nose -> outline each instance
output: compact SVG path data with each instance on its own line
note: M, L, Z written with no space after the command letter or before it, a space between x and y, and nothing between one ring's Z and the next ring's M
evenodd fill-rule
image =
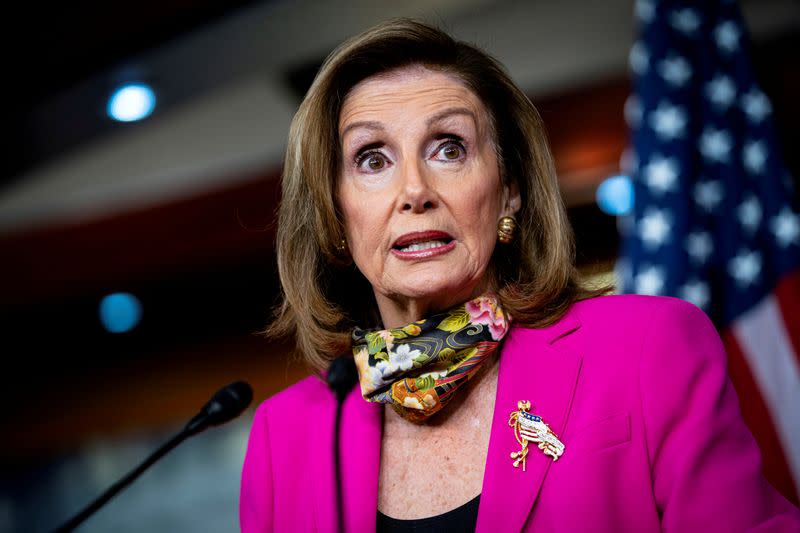
M418 161L408 161L402 166L400 175L401 188L398 200L398 208L401 212L410 213L422 213L428 210L435 208L438 203L438 197L431 183L432 176L428 173L431 172L425 166L424 162Z

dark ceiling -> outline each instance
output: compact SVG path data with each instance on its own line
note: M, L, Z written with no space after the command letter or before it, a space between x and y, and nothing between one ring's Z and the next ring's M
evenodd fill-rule
M89 1L38 3L15 3L5 15L8 61L6 65L6 86L9 91L11 116L10 140L0 182L0 187L35 165L84 141L102 131L102 123L87 124L81 121L98 122L95 117L74 117L76 122L68 125L74 133L58 141L39 142L46 132L36 131L34 118L36 110L61 93L98 74L119 67L130 59L219 20L248 5L256 3L252 0L152 0L131 4Z

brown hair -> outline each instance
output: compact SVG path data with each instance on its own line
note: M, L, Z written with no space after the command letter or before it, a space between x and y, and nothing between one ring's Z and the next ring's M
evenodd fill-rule
M504 308L518 324L537 328L557 321L574 301L606 292L584 288L575 267L573 236L558 188L554 167L541 119L534 106L495 59L472 45L455 40L443 31L413 20L401 19L385 22L345 42L327 57L291 123L282 179L282 200L279 210L277 236L277 258L283 299L267 332L270 336L295 336L298 353L315 370L323 369L331 359L348 351L352 326L371 327L381 323L371 286L339 249L344 237L342 218L334 193L341 160L338 126L341 106L350 89L368 77L406 66L417 65L453 74L478 96L488 111L498 153L501 177L518 184L523 204L517 215L517 236L511 245L497 246L488 271Z

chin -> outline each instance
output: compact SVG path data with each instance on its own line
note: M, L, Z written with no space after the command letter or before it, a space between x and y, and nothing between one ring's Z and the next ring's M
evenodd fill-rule
M420 276L414 278L413 282L397 291L397 292L410 299L443 300L448 300L455 299L459 302L468 299L477 285L475 281L467 277L461 278L455 278L452 276Z

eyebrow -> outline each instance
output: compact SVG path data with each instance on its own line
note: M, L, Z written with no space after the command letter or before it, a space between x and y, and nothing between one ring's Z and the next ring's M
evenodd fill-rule
M349 124L345 127L340 134L340 138L344 138L347 133L351 130L358 128L364 128L374 130L383 130L385 129L381 123L376 121L360 121Z
M463 107L452 107L444 110L430 117L426 120L426 124L429 126L455 115L465 115L471 117L474 123L477 124L477 118L471 110ZM382 123L375 121L358 121L347 125L341 132L340 137L344 138L349 131L359 128L363 128L380 131L385 129Z
M454 115L465 115L471 117L474 123L477 124L477 118L474 113L470 110L466 108L462 107L452 107L444 110L427 119L426 123L429 126L437 122L441 121Z

